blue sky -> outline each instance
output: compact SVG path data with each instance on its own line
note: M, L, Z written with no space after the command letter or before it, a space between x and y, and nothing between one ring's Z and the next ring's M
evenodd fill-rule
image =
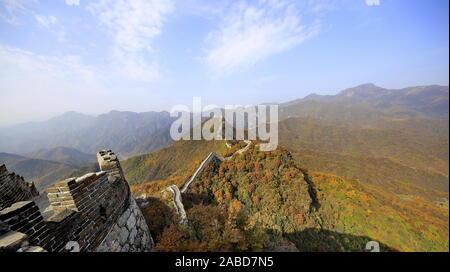
M417 85L437 84L448 85L449 62L448 0L285 0L235 1L178 0L0 0L0 126L32 120L41 120L72 110L92 114L104 113L113 109L137 111L168 110L175 104L191 105L193 96L201 96L204 104L255 104L269 102L282 102L303 97L310 93L333 94L345 88L368 82L387 88L399 88Z

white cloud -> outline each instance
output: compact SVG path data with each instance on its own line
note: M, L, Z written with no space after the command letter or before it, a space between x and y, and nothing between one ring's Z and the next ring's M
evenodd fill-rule
M57 41L60 42L65 42L67 37L66 28L61 24L56 24L58 19L54 16L47 16L38 14L34 14L34 18L38 23L41 26L47 29L55 36Z
M284 1L262 0L255 4L250 4L246 2L235 3L223 14L221 24L219 28L209 33L206 39L208 46L205 59L207 64L217 72L228 74L240 69L252 66L268 57L293 48L314 35L318 32L318 24L313 24L310 26L302 25L300 22L301 15L294 5Z
M157 78L159 74L156 62L152 59L154 51L152 44L154 38L161 34L163 26L169 14L173 12L174 6L171 0L137 0L133 1L123 0L103 0L89 5L88 10L97 17L99 21L106 29L113 39L113 56L114 60L127 76L134 79L151 80Z
M366 4L370 6L379 6L380 4L380 0L365 0Z
M89 8L93 13L97 15L101 23L106 26L114 37L117 46L126 51L137 51L150 48L151 39L160 34L167 15L173 11L173 5L171 1L163 0L137 0L133 1L123 0L104 0L98 3L92 4Z
M24 10L26 5L31 2L36 2L32 0L0 0L0 4L1 2L2 4L8 12L12 12L16 10Z
M37 22L41 25L47 28L52 24L55 24L56 22L56 17L52 16L36 15L34 16Z
M80 0L65 0L65 3L70 6L76 6L80 5Z
M5 79L5 74L9 74L13 77L36 74L37 78L41 77L43 73L57 81L74 81L79 80L83 82L96 82L95 78L100 77L101 72L97 68L82 64L81 57L70 55L61 57L55 56L38 55L34 53L16 48L3 45L0 45L0 65L5 68L1 71L1 80Z
M0 3L4 11L0 10L0 18L1 18L6 22L12 24L18 24L19 22L17 17L17 13L24 13L28 10L27 7L29 5L37 2L37 0L0 0Z

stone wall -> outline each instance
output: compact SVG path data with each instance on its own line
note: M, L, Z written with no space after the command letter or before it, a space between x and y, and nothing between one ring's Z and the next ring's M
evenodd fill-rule
M172 185L166 188L165 192L170 192L172 195L171 200L176 211L179 217L179 224L187 224L188 221L182 200L182 194L186 193L189 188L191 184L197 177L201 175L203 171L209 164L215 160L217 160L221 162L225 159L218 155L214 152L210 152L206 158L205 158L189 180L185 183L181 190L176 185Z
M217 159L221 161L225 160L214 152L210 152L210 154L204 159L200 165L196 170L192 176L189 181L186 182L180 191L182 192L180 193L185 193L188 189L190 185L202 172L209 164L209 163L215 159Z
M188 181L184 185L181 190L175 185L170 185L172 186L167 187L165 191L172 193L172 202L180 219L180 224L186 224L188 221L182 200L182 194L186 193L194 180L202 174L204 169L212 162L215 160L222 162L226 160L230 160L235 154L241 154L247 151L251 145L251 141L247 140L243 141L248 145L238 150L228 157L224 158L218 155L214 152L210 152L206 158L202 162ZM227 148L232 148L232 145L225 141Z
M0 220L7 224L11 232L17 232L25 234L27 237L27 243L33 245L38 245L48 251L62 251L67 243L69 241L76 240L82 231L83 217L78 214L74 211L66 210L57 213L45 220L34 201L22 201L14 204L8 208L0 211ZM2 246L8 250L8 244Z
M179 189L176 185L172 185L168 187L167 190L172 193L172 198L173 204L177 213L179 216L180 224L187 224L188 222L187 216L185 211L183 201L182 203L181 193Z
M129 208L120 216L118 220L113 226L110 231L102 242L100 246L96 248L96 251L101 252L105 251L120 252L144 252L149 251L154 247L154 243L150 234L146 221L141 212L134 199L131 199Z
M125 179L119 162L113 152L109 150L102 150L97 155L102 172L90 173L78 178L71 178L56 183L46 190L52 213L50 217L44 219L35 202L31 200L18 202L0 211L0 224L2 231L0 239L0 251L16 250L18 244L25 244L39 247L46 251L65 251L69 250L84 251L149 251L153 246L153 241L143 216L135 202L131 197L129 186ZM68 242L75 246L68 247ZM15 237L21 241L13 241ZM27 236L17 235L16 232Z
M8 172L5 165L0 165L0 210L6 208L10 206L14 203L20 201L26 200L38 195L38 191L32 182L27 182L20 176L13 173Z

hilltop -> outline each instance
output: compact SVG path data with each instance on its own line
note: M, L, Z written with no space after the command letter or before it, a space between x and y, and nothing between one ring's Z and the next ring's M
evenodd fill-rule
M424 198L416 196L411 197L396 195L356 181L351 181L332 175L316 172L311 172L301 167L287 149L280 148L272 152L259 152L253 144L248 151L221 163L214 163L209 165L182 197L189 221L188 226L180 226L170 208L165 205L160 191L170 184L182 185L187 179L181 179L175 175L163 180L145 183L132 189L136 196L145 196L150 203L143 208L144 215L150 224L150 229L157 242L156 248L162 251L208 251L212 250L227 251L363 251L366 242L373 240L380 241L383 251L446 251L448 247L448 207L437 205ZM156 207L160 213L152 212ZM195 168L187 170L192 174Z

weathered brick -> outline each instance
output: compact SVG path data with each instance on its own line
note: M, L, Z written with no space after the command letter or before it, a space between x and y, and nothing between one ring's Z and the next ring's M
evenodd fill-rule
M13 224L21 230L30 234L29 238L34 244L50 251L62 251L67 241L78 241L82 251L93 250L100 245L124 211L129 207L130 194L128 185L124 179L122 170L115 154L110 151L104 151L105 158L98 154L99 165L103 172L89 174L79 178L71 178L55 183L52 187L47 189L47 195L54 214L45 221L36 206L21 210L18 206L9 211L6 224ZM15 201L10 199L27 197L26 192L14 190L8 183L0 183L0 201ZM9 181L24 180L20 177L3 173L0 167L0 177L9 177ZM2 195L1 192L8 192L9 195ZM116 245L120 250L122 245Z

